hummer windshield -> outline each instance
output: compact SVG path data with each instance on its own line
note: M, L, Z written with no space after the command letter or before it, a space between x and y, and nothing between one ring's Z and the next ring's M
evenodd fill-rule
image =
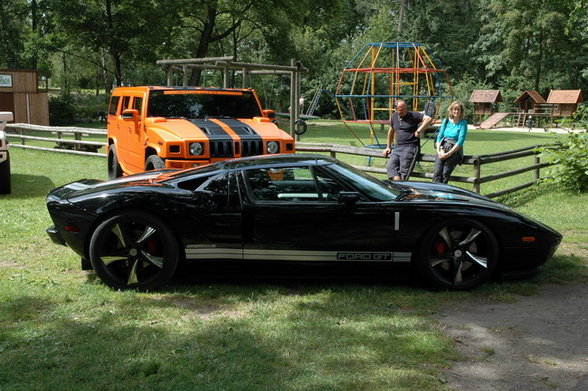
M147 116L152 117L180 118L193 119L220 118L252 118L261 116L260 108L253 94L247 91L198 90L166 90L162 91L151 91L150 93Z

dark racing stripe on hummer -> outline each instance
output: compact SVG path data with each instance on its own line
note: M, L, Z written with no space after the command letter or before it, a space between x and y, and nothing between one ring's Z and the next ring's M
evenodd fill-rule
M250 126L236 119L228 119L219 119L219 121L229 126L234 133L239 136L241 140L240 153L241 156L246 156L263 155L263 138Z
M190 122L201 129L201 131L209 138L210 158L222 157L234 157L233 144L233 139L221 126L211 121L204 119L191 119Z

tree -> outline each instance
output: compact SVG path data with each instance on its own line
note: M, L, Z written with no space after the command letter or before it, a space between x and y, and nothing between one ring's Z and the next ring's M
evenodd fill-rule
M117 85L121 85L124 81L123 64L125 59L129 64L133 60L155 62L155 49L164 37L158 27L165 26L166 17L172 8L166 8L167 2L163 1L121 0L101 0L97 1L83 0L47 0L50 5L50 10L55 14L55 27L52 38L55 49L63 51L72 56L81 56L79 48L86 47L92 50L93 56L83 58L99 68L114 75ZM105 60L104 55L108 55L108 61Z
M500 76L508 78L519 78L524 85L516 86L521 89L533 88L539 91L553 87L558 87L573 82L575 72L578 40L586 40L568 29L567 35L568 18L574 7L574 1L568 0L490 0L483 11L482 21L486 23L475 46L476 61L481 64L488 76L497 82Z

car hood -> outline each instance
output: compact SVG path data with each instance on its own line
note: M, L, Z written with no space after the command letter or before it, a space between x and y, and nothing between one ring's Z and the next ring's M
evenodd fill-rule
M165 169L163 170L158 170L122 177L114 180L106 181L94 179L83 179L64 185L53 190L49 194L49 198L65 199L69 199L113 189L118 188L123 188L131 186L149 185L154 184L154 180L163 174L176 171L172 169ZM155 186L161 186L159 183Z
M490 206L494 208L507 209L511 209L486 197L470 191L456 187L444 184L421 182L404 182L399 185L401 189L401 193L396 201L403 201L420 202L424 201L431 202L465 202L479 205Z

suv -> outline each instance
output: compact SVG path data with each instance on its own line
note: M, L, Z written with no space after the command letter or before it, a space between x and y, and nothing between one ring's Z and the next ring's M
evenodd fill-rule
M4 130L6 123L13 120L13 116L12 112L0 112L0 194L9 194L11 191L11 185L10 162L7 139Z
M171 168L183 169L236 157L295 152L294 141L290 135L278 128L274 122L275 112L271 110L263 110L255 91L251 89L228 89L193 87L166 87L142 86L138 87L119 87L114 89L110 101L107 118L108 140L108 163L109 179L154 169Z

